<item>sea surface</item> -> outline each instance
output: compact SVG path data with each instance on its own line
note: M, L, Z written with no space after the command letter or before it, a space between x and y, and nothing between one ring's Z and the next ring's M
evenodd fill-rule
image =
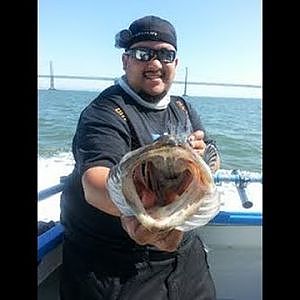
M216 140L220 150L223 169L238 169L251 172L262 172L262 99L237 98L193 97L186 96L187 101L191 102L196 108L209 135ZM72 140L80 113L100 92L60 90L38 90L38 184L39 190L50 186L59 183L60 176L64 176L70 173L74 163L71 151Z

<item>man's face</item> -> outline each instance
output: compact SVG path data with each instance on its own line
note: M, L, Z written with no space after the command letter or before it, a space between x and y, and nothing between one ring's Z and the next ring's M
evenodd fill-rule
M123 54L122 58L123 64L123 68L126 74L127 79L130 86L133 90L138 93L142 92L152 96L157 96L169 90L174 79L176 67L178 63L177 57L173 62L169 63L165 63L160 61L155 57L149 61L141 61L127 54ZM155 50L162 49L175 50L175 48L170 44L164 42L150 41L142 41L132 45L130 48L145 47L150 48Z

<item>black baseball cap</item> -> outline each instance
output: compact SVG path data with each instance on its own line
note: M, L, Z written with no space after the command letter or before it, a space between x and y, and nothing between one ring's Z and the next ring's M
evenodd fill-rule
M148 40L157 41L161 41L166 42L174 46L177 51L177 41L176 32L174 26L170 22L166 20L156 16L150 15L136 20L132 22L128 29L121 30L115 37L115 46L118 48L122 48L129 49L132 44L142 41L150 41Z

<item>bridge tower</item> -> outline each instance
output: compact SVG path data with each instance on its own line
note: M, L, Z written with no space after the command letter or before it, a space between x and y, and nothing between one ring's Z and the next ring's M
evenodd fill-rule
M54 83L54 79L53 70L52 61L50 61L50 86L49 90L55 90Z
M187 96L187 83L188 73L188 69L186 66L185 71L185 78L184 87L184 91L183 96Z

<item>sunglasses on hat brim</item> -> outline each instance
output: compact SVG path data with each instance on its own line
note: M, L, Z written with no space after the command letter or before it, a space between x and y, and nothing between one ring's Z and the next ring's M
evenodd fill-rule
M160 61L164 63L171 63L175 60L176 56L176 51L163 48L157 50L145 47L138 47L136 48L132 48L125 50L125 54L129 55L137 60L147 62L151 60L155 57L156 58Z

